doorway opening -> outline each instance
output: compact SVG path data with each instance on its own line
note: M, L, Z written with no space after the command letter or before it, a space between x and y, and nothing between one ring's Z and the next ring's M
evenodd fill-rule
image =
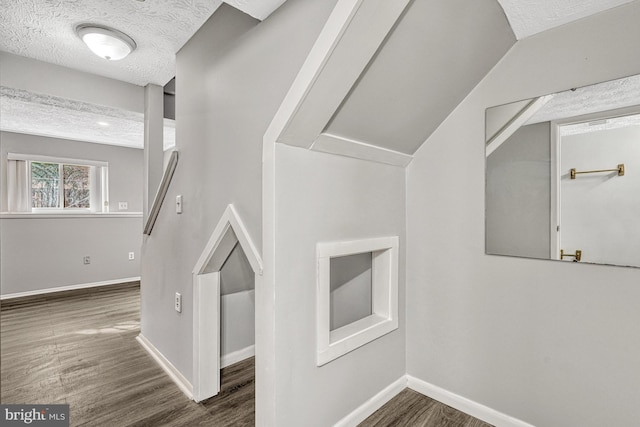
M551 171L551 258L568 261L622 265L638 265L637 255L640 232L636 226L640 203L635 195L640 189L640 176L636 172L640 166L639 156L640 150L640 115L636 107L583 116L565 121L552 123Z
M197 402L216 396L220 390L220 369L254 355L255 329L255 277L262 274L262 261L245 227L232 205L229 205L220 220L193 270L194 302L193 346L194 364L193 398Z

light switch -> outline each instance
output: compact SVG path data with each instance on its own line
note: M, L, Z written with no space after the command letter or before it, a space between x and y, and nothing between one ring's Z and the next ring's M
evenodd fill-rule
M182 212L182 195L177 195L176 198L176 213L181 214Z

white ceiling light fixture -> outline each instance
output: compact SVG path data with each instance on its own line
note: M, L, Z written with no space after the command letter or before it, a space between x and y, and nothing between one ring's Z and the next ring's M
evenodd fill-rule
M79 36L92 52L101 57L108 60L119 60L124 58L132 52L137 46L134 40L127 35L115 29L100 25L92 24L81 24L76 27L76 32Z

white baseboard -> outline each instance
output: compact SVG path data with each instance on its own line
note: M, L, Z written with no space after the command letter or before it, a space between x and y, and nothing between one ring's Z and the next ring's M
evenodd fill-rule
M141 333L135 338L140 344L150 355L190 400L193 400L193 386L171 362L148 340Z
M407 377L403 376L391 384L374 396L348 415L335 424L334 427L355 427L407 387Z
M140 276L133 277L97 282L88 283L73 285L37 290L16 293L0 295L0 300L6 300L16 298L32 296L42 295L51 293L97 287L126 283L129 282L140 281Z
M444 389L411 376L407 374L407 387L426 396L443 403L474 417L493 425L497 427L535 427L530 424L500 412Z
M224 368L231 365L251 357L255 356L255 345L251 345L243 349L221 356L220 361L220 367Z

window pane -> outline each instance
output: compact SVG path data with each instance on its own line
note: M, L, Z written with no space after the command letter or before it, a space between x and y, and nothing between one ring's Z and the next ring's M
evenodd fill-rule
M90 208L90 181L89 166L63 165L64 193L64 208Z
M49 163L31 162L31 183L32 195L31 199L33 208L54 208L58 207L59 193L59 165L55 163Z

